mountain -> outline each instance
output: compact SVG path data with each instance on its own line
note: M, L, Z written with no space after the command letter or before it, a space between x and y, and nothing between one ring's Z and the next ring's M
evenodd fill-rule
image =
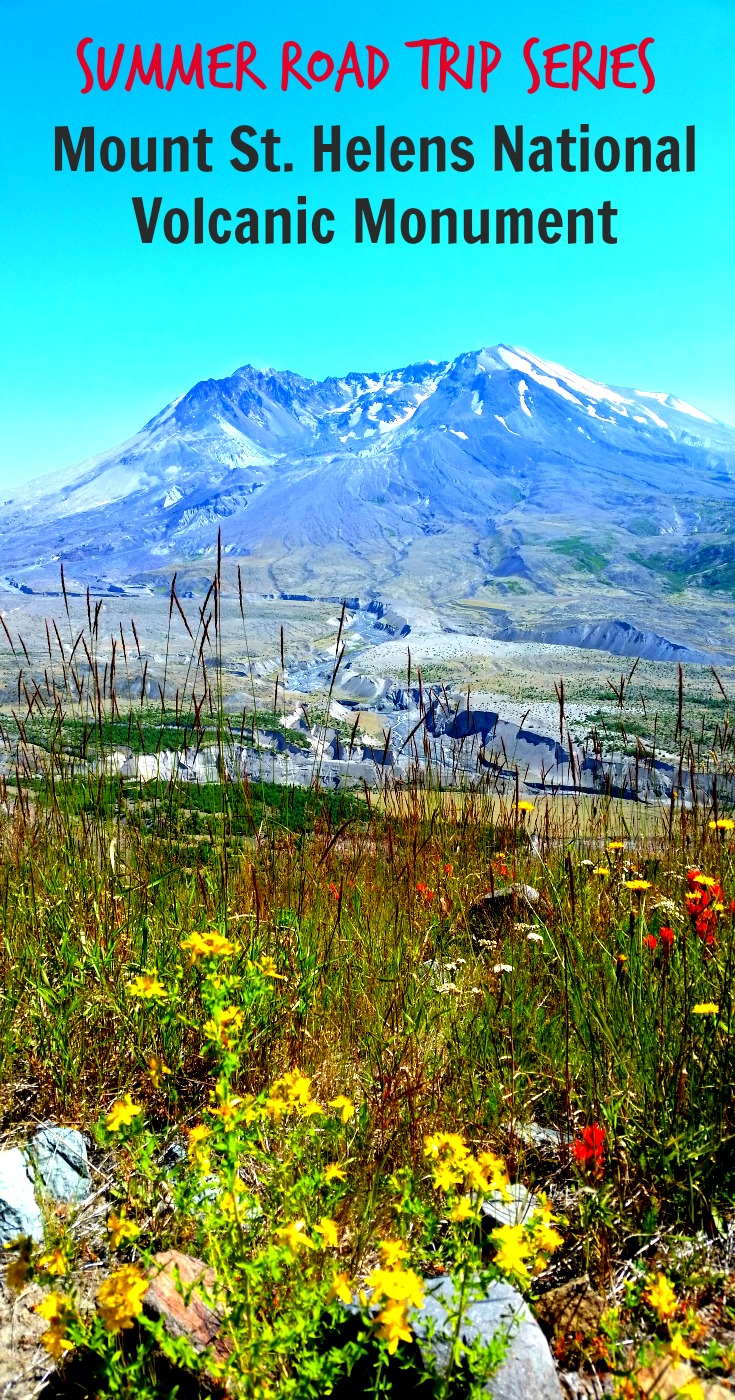
M247 588L280 592L422 598L434 606L463 602L525 610L548 623L558 602L565 618L650 620L650 606L693 608L699 597L715 615L735 588L735 430L667 393L610 388L521 350L502 345L387 372L354 373L317 382L292 373L243 367L224 380L204 380L165 408L123 445L72 469L37 479L3 503L0 587L38 591L57 589L60 560L71 584L117 589L164 587L175 568L192 588L210 574L219 529L226 561L240 561Z

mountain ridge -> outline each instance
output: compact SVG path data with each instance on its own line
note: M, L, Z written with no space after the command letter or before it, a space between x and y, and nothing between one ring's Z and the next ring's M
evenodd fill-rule
M577 604L576 618L619 617L646 603L667 602L672 584L720 601L735 584L735 429L671 394L604 385L516 347L499 344L439 362L419 361L403 368L310 379L293 372L242 366L223 379L204 379L163 408L123 444L75 466L31 482L4 502L0 571L14 586L40 592L56 586L61 561L70 580L103 589L162 588L175 568L194 581L210 572L219 532L226 561L240 561L248 587L267 591L424 597L431 606L468 598L544 608Z

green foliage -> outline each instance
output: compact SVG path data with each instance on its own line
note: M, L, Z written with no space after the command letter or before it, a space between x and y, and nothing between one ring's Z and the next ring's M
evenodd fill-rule
M552 551L569 559L575 569L581 572L599 576L608 567L609 559L602 554L589 542L579 537L568 537L570 538L552 543L550 547Z

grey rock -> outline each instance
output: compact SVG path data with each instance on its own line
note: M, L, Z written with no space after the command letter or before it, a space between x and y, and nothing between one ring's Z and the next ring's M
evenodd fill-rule
M560 1150L562 1142L562 1133L557 1129L540 1125L536 1123L530 1123L520 1129L520 1137L525 1144L536 1148L540 1151L552 1151L556 1153Z
M73 1129L60 1127L50 1123L40 1125L30 1144L28 1151L31 1167L37 1174L44 1190L53 1200L72 1203L83 1200L90 1192L91 1180L85 1140L81 1133Z
M533 1215L537 1207L537 1198L521 1183L513 1183L507 1189L505 1193L498 1191L492 1193L482 1202L482 1213L498 1226L519 1224Z
M470 1344L478 1339L488 1344L503 1329L510 1333L509 1350L503 1362L485 1388L494 1400L561 1400L562 1393L556 1369L547 1341L520 1294L506 1282L491 1282L483 1299L468 1305L461 1331L463 1342ZM446 1369L450 1355L450 1312L452 1305L454 1285L450 1277L427 1280L424 1309L412 1312L412 1324L423 1353L429 1347L439 1372ZM429 1323L433 1324L433 1336L428 1339Z
M507 915L530 908L537 904L540 898L539 891L534 887L519 882L508 886L496 887L494 891L488 892L473 902L467 912L467 920L471 934L476 938L482 938L489 928L497 927Z
M25 1159L19 1148L12 1148L0 1153L0 1245L7 1245L20 1236L29 1236L38 1243L43 1243L44 1236L42 1216L34 1194L33 1186Z

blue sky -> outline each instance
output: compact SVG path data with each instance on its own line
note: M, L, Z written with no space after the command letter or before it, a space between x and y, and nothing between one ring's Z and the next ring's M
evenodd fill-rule
M3 0L0 177L5 215L0 226L1 388L0 490L112 447L200 378L225 375L244 362L292 369L309 376L391 367L501 341L523 345L597 379L674 392L717 415L735 422L734 213L731 157L735 135L730 59L735 47L735 8L729 0L618 3L529 0L523 7L470 2L454 8L426 0L361 7L274 0L266 7L214 0L205 7L190 0L71 0L63 6ZM611 199L619 210L617 247L356 246L352 239L352 207L358 195L395 197L399 207L523 205L565 208ZM697 175L497 175L492 168L492 131L496 122L551 136L588 121L592 135L681 134L687 122L698 127ZM75 46L85 34L113 49L118 43L171 46L254 41L267 92L120 90L83 96ZM140 245L130 197L159 195L169 204L191 207L195 196L228 208L327 203L337 215L337 238L328 248ZM315 174L311 171L311 128L337 122L347 136L372 134L380 122L390 135L470 135L478 163L469 175ZM56 125L94 124L98 135L190 134L205 125L214 138L214 174L54 173L53 132ZM547 45L583 39L612 47L653 35L654 92L541 91L530 97L521 48L531 34ZM383 48L392 60L389 75L375 92L323 87L282 93L277 80L280 45L287 38L340 55L349 39ZM403 41L445 33L463 44L488 38L500 46L504 57L486 92L420 90L417 55ZM229 132L243 123L278 131L292 174L236 173L229 167Z

